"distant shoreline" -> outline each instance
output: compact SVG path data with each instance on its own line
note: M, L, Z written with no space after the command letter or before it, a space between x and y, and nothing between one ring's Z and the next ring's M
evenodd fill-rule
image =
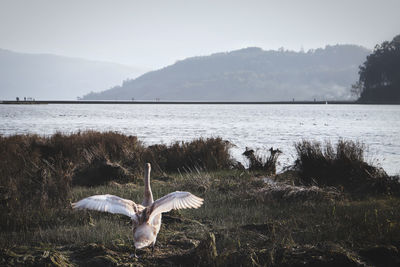
M0 100L0 104L197 104L195 105L204 104L231 104L235 105L242 104L373 104L396 105L399 103L387 103L383 102L369 103L361 103L354 101L140 101L120 100L122 101L114 100L42 100L32 101Z

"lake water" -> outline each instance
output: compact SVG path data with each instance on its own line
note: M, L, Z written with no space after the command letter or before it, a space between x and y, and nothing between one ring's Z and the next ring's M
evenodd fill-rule
M137 136L147 144L164 143L168 144L177 140L190 140L200 137L215 137L220 136L236 145L231 151L232 155L239 160L245 162L241 154L246 146L262 151L268 149L272 146L283 151L280 161L280 168L292 163L295 157L293 144L303 139L336 141L341 138L364 142L368 146L367 157L368 161L381 165L389 174L400 174L400 106L388 105L183 105L137 104L117 105L73 104L71 105L0 105L0 134L4 135L34 133L48 135L57 132L69 133L81 130L114 131Z

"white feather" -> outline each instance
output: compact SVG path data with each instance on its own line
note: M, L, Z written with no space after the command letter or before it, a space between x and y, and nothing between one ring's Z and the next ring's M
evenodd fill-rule
M157 200L153 204L153 209L150 215L149 220L150 222L156 215L161 213L168 212L173 209L199 208L203 203L203 199L198 197L188 192L175 191Z
M145 209L144 207L133 202L133 201L121 198L117 196L107 194L105 195L96 195L85 198L75 203L72 203L72 207L75 209L87 209L111 213L116 214L122 214L131 217L132 220L138 221L137 215L135 211L135 206L138 211Z

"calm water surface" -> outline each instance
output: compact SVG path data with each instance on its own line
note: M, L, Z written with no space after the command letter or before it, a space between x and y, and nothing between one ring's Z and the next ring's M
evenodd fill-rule
M381 165L389 174L398 174L400 170L400 106L384 105L139 105L91 105L73 104L71 105L0 105L0 134L4 135L33 133L48 135L58 131L66 133L75 132L81 130L116 131L126 134L136 135L147 144L162 143L168 143L178 140L189 140L200 137L215 137L220 136L236 145L231 151L232 155L243 162L241 154L246 146L262 151L272 146L281 149L284 153L280 161L281 167L292 163L295 157L293 143L304 139L337 141L340 137L363 142L368 146L367 160Z

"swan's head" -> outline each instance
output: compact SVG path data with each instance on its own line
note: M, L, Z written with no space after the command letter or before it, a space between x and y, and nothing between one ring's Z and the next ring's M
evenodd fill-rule
M148 172L152 171L151 170L151 164L150 163L146 163L145 167L145 171Z
M152 244L156 237L152 227L148 224L142 224L136 228L134 235L134 244L137 249L140 249L148 246Z

